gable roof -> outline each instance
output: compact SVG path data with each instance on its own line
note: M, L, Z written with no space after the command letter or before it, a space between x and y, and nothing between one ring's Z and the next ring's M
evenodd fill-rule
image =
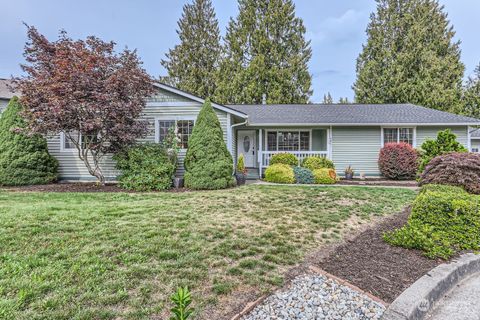
M440 125L444 124L469 125L480 125L480 120L411 104L290 104L283 104L263 105L226 105L229 107L249 115L249 125L369 125L391 125L395 124L416 125Z
M471 138L478 139L480 139L480 128L478 129L473 129L475 130L471 132Z
M12 85L12 81L8 79L1 79L0 77L0 99L10 99L14 96L17 95L18 97L19 93L17 92L12 92L8 86L11 85Z

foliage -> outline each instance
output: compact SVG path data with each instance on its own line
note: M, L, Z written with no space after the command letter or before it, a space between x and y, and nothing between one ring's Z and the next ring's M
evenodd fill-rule
M215 75L221 55L220 34L218 23L211 0L194 0L193 3L184 4L182 16L178 22L178 28L177 33L180 39L180 43L178 44L166 54L166 59L160 62L168 72L167 82L178 88L204 98L213 95L216 87Z
M419 167L418 160L418 153L410 144L401 142L402 143L388 143L380 150L378 164L381 174L385 177L391 179L400 180L415 179Z
M459 251L466 250L480 250L480 197L476 195L471 195L464 192L460 192L456 189L448 190L435 188L420 192L413 204L412 212L406 225L399 229L385 234L384 239L390 244L403 247L423 250L426 256L432 258L440 257L446 259Z
M207 98L198 116L188 143L188 148L184 162L185 170L185 186L192 189L218 189L227 188L233 186L235 182L233 175L233 160L224 140L221 126L217 116L209 100Z
M462 114L479 119L480 117L480 64L474 69L474 75L469 77L464 87L463 94L463 107Z
M429 162L421 176L420 181L420 185L431 184L443 184L463 187L466 191L471 193L480 194L480 154L476 153L449 153L434 158Z
M294 155L290 153L277 153L272 156L270 160L270 165L277 164L283 164L293 166L297 166L299 162L297 157Z
M26 119L29 131L41 134L57 134L62 131L73 143L77 149L79 158L83 161L89 173L104 184L105 180L100 164L103 157L108 153L117 151L134 142L139 137L146 133L146 121L137 121L146 103L146 99L153 91L152 81L145 70L141 68L141 63L135 51L125 50L119 54L114 52L115 43L102 41L98 38L91 36L84 40L74 41L68 37L65 31L61 31L58 41L50 42L33 27L28 27L28 40L24 53L27 63L21 67L27 76L15 79L16 89L22 92L21 102L25 108L23 115Z
M225 55L221 62L218 74L218 86L215 96L215 101L234 104L249 103L262 103L262 95L266 94L266 103L307 103L312 93L311 88L311 75L308 69L308 65L311 55L310 42L305 40L306 30L301 19L295 16L295 6L292 0L239 0L239 12L237 17L229 22L225 38Z
M316 184L335 184L337 181L337 176L335 170L330 168L320 168L322 169L317 169L313 170L314 179Z
M455 40L455 32L449 21L443 6L439 4L438 0L412 0L408 1L388 0L376 0L377 4L376 12L371 17L367 30L367 42L358 58L356 67L357 77L354 87L356 103L411 103L445 111L458 112L462 80L464 71L464 66L460 59L461 50L459 46L460 42Z
M350 102L348 98L349 97L340 97L338 103L341 104L350 104Z
M171 299L175 306L170 311L174 314L169 320L186 320L190 317L193 312L193 308L189 307L192 301L191 298L191 294L187 287L179 287L176 292L176 293L171 296Z
M345 172L344 170L345 174L351 174L352 176L354 175L354 171L352 167L351 166L350 164L345 170Z
M277 163L278 164L273 164L269 165L265 171L265 181L275 183L286 183L290 184L295 183L295 176L293 168L289 165Z
M17 97L13 97L0 118L0 185L20 185L43 184L54 182L57 178L58 163L56 159L51 156L48 151L46 139L42 136L38 134L30 135L25 129L26 124L24 120L21 116L22 107L19 102Z
M446 153L453 152L467 152L467 149L456 140L456 135L452 133L450 129L445 129L447 130L437 132L437 137L435 140L429 139L424 142L421 146L421 157L419 169L419 172L422 173L426 166L433 158Z
M311 184L315 183L315 180L312 171L306 168L301 167L297 166L294 166L293 169L295 177L295 182L298 184Z
M455 194L466 194L467 192L461 187L453 186L449 185L435 184L426 184L421 186L419 194L420 193L426 193L427 191L438 192L445 192Z
M303 160L302 165L302 167L304 167L312 171L317 169L326 168L335 169L335 167L332 161L324 157L317 157L313 156L311 157L307 157Z
M237 163L236 169L237 173L241 173L246 174L247 172L247 170L245 166L244 155L242 154L240 154L238 158Z
M333 99L330 93L331 92L327 92L327 94L324 94L323 101L322 103L325 104L333 104Z
M164 146L153 143L148 143L144 144L140 144L130 147L125 150L114 155L114 159L116 162L116 168L120 170L121 174L118 178L119 183L122 188L139 191L166 190L172 188L172 182L176 169L176 156L172 157Z

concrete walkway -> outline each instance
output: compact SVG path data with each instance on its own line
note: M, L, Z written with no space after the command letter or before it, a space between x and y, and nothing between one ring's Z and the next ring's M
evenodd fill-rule
M440 300L435 305L433 309L427 315L424 319L435 320L480 320L480 273L476 273L460 282Z

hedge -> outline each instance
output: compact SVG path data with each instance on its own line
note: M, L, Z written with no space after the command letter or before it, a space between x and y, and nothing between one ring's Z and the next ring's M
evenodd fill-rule
M269 162L270 165L277 164L283 164L293 166L297 166L298 164L298 158L294 155L290 153L277 153L272 156Z
M275 164L268 166L265 172L265 181L275 183L295 183L295 177L294 172L291 166L283 164Z
M302 165L302 167L306 168L312 171L318 169L326 168L335 169L334 163L330 160L326 158L322 157L310 156L312 157L307 157L303 160Z
M319 169L313 170L314 179L316 184L334 184L337 182L337 178L335 170L330 168L323 168Z

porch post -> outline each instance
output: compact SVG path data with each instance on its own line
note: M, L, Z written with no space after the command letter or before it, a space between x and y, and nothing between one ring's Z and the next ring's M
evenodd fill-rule
M263 153L263 130L261 129L259 129L259 146L257 151L259 167L259 172L260 178L262 175L262 171Z
M328 141L327 146L327 151L328 157L331 161L332 159L332 137L333 135L332 130L332 126L330 126L327 137Z
M231 115L229 112L227 115L227 147L233 158L234 152L233 154L232 141L232 134L233 129L231 126ZM235 163L235 158L234 161Z

